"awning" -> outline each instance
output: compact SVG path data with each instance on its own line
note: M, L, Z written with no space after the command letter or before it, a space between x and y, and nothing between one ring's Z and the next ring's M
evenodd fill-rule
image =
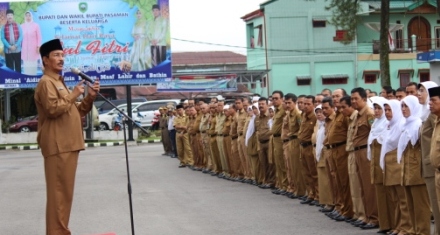
M397 78L400 78L400 76L403 72L403 74L405 73L409 73L410 75L410 77L412 77L414 73L414 69L399 69L398 71Z
M420 77L420 73L430 73L430 69L428 68L419 68L418 70L417 77Z
M362 78L365 78L365 75L368 74L373 74L377 76L378 79L380 75L380 70L365 70L364 69Z
M297 80L311 80L311 76L309 75L298 75L300 76L296 76Z
M323 75L321 76L323 80L324 79L334 79L343 78L347 78L349 77L348 74L331 74L327 75Z

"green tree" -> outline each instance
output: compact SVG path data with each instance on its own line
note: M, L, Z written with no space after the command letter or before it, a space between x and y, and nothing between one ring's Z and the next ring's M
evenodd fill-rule
M39 6L45 3L46 2L37 1L33 1L31 2L11 2L10 5L10 10L11 8L14 12L14 17L15 21L19 24L23 23L24 21L25 15L24 17L25 12L30 11L37 11L38 6Z
M359 16L356 14L359 8L359 4L358 0L330 0L330 4L324 9L331 10L333 14L331 19L330 23L334 25L337 29L344 30L347 32L345 40L339 42L345 44L349 44L356 39L356 30L359 19Z
M389 0L381 0L381 12L380 39L380 46L379 50L380 56L380 69L381 85L384 86L386 85L389 86L391 85L390 78L389 55L389 44L388 40L389 26Z

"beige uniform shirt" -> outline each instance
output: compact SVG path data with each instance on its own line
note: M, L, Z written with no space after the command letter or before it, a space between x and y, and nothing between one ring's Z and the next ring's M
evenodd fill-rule
M371 128L371 126L374 121L374 113L372 109L367 106L369 105L365 105L363 109L359 111L356 123L354 136L353 139L353 146L356 147L367 145L369 135Z
M215 133L218 135L222 135L223 133L223 128L226 117L223 113L218 113L220 114L217 114L216 118L216 122Z
M353 143L353 136L355 128L357 118L358 114L358 112L359 111L355 110L354 111L349 118L349 124L347 134L347 138L346 151L349 152L354 150Z
M206 114L202 115L200 123L199 129L201 133L206 133L209 127L209 120L210 114L208 113Z
M244 132L244 128L247 115L247 114L244 109L237 111L235 119L237 123L237 132L239 136L241 136L245 134Z
M280 137L282 133L282 130L283 120L286 115L286 113L281 104L278 108L275 108L275 114L273 120L272 132L274 137Z
M301 124L300 129L298 136L299 139L301 143L311 142L311 138L314 131L314 129L317 120L315 115L313 111L309 114L303 113L302 116Z
M438 117L436 117L434 125L434 130L433 130L431 143L430 156L431 163L434 168L438 170L440 170L440 118Z
M329 118L326 118L326 132L325 130L326 136L324 140L324 145L328 145L342 143L347 141L347 135L349 123L349 119L346 117L340 112L336 111L336 112L332 114Z

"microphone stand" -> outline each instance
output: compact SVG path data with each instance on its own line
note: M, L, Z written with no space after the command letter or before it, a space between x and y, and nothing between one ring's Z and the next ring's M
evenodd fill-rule
M125 117L122 118L124 137L125 154L126 160L127 176L128 182L127 186L129 198L130 215L131 223L131 227L132 235L135 235L134 228L133 208L132 203L132 192L130 176L129 164L128 155L128 151L126 133L126 122L129 121L135 125L141 130L146 133L148 133L148 131L135 123L135 121L121 110L114 104L100 93L96 92L99 96L117 110L117 111ZM87 82L86 84L90 87L92 87L91 83Z

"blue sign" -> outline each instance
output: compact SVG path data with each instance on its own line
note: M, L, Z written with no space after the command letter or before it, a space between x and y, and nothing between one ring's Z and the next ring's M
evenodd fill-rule
M54 0L50 1L21 2L0 3L0 16L6 16L0 18L0 88L31 88L36 86L43 73L43 68L38 49L42 43L57 38L62 41L65 55L63 75L67 86L73 86L82 79L71 72L71 68L77 68L95 79L99 78L102 86L111 85L121 85L154 83L171 81L171 57L169 25L169 0L145 0L141 1L121 0L97 0L93 1L75 0Z
M440 51L435 50L437 51L432 51L420 53L417 54L417 60L419 63L430 62L435 62L440 61Z

